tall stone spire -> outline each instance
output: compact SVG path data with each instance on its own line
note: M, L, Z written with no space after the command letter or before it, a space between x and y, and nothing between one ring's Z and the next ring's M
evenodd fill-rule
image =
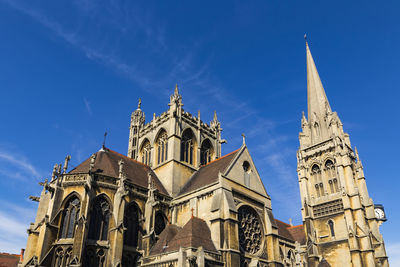
M322 119L327 112L332 112L327 98L320 78L314 61L310 50L306 39L306 47L307 69L307 78L308 112L308 119L309 121L317 119Z

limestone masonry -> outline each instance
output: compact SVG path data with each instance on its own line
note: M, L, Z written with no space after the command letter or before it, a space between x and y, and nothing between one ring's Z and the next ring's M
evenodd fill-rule
M70 156L66 157L64 165L54 165L51 180L41 183L43 189L40 197L30 197L39 203L35 222L29 226L27 246L20 266L139 266L164 267L187 266L311 266L353 266L358 267L389 266L382 235L378 232L380 224L386 220L383 206L374 204L368 193L362 165L356 149L352 148L348 134L343 131L343 126L336 112L332 112L309 48L306 43L308 112L307 119L304 113L301 120L300 146L297 155L303 225L293 226L275 219L271 207L271 199L264 186L245 143L238 149L226 155L221 155L221 144L227 142L220 137L222 129L216 114L209 124L202 121L198 112L197 117L184 111L181 96L177 87L171 96L168 110L146 123L140 100L137 109L132 113L127 157L104 146L75 168L68 171Z

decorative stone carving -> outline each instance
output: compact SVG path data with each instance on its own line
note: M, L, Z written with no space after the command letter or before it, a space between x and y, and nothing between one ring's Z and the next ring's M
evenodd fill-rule
M258 214L251 208L247 206L242 206L238 211L239 230L239 234L240 246L241 250L248 253L253 254L257 253L260 250L262 241L262 232L261 228L262 226Z

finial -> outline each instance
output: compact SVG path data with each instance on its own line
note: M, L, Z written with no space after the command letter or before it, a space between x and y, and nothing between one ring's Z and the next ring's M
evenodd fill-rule
M141 109L141 98L139 98L138 103L138 109Z
M119 178L122 178L123 176L123 170L124 162L121 158L121 161L120 159L118 163L119 165Z
M93 153L90 158L89 172L91 172L93 169L95 164L96 158L96 153Z
M357 162L359 162L360 161L357 147L355 147L355 151Z
M292 226L293 226L292 219L293 218L289 218L289 225Z
M175 89L174 94L177 95L179 94L178 85L177 83Z
M107 131L105 131L104 136L102 147L103 151L105 147L106 138L107 134Z
M241 134L243 138L243 145L245 145L245 134L243 133Z
M68 154L65 159L63 171L63 173L67 173L66 172L68 168L68 164L71 158L70 154L69 156Z
M52 175L52 179L50 180L54 180L56 178L57 174L58 164L55 164L53 168Z
M217 114L215 110L214 113L214 121L215 121L219 120L217 118Z

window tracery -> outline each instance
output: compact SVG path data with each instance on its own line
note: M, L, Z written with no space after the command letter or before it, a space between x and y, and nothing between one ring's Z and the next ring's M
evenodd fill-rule
M181 160L190 164L193 164L193 158L194 142L194 138L193 133L190 129L186 129L188 130L185 130L182 136L181 145Z
M74 196L66 203L63 216L61 233L60 238L73 238L75 233L76 224L78 219L80 208L80 200L75 196Z
M321 171L318 165L316 164L315 164L312 166L311 173L314 178L315 190L318 198L325 195L324 190L324 186L322 181L321 172Z
M331 160L327 160L325 164L325 169L328 180L329 186L330 186L330 190L332 194L338 192L339 192L339 188L338 181L336 177L336 170L334 165L332 161Z
M213 148L211 142L208 140L210 139L207 139L203 141L200 152L200 163L201 165L205 165L210 162L211 162L212 158Z
M88 267L105 267L106 254L106 250L103 248L98 248L94 246L89 246L91 247L87 247L83 266Z
M141 153L142 157L142 163L147 164L145 165L150 165L151 163L151 146L149 141L147 139L143 145Z
M168 150L168 137L166 132L164 130L159 136L158 140L157 141L157 164L159 164L167 160Z
M110 212L110 206L107 200L103 196L99 196L101 197L96 198L92 207L89 229L88 238L94 240L108 240L108 231Z
M241 251L253 254L257 253L260 250L262 241L262 225L260 221L259 217L255 210L248 206L243 206L238 209L239 233L240 247Z

